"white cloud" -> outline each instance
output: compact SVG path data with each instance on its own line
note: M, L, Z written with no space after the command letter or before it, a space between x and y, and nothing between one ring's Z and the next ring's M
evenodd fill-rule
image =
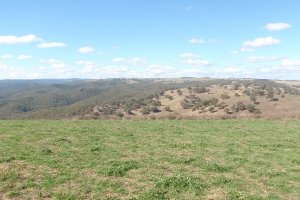
M238 73L242 71L238 68L227 68L223 70L225 73Z
M194 54L190 53L187 53L179 55L179 57L185 57L194 58L198 58L201 56Z
M10 35L8 36L0 36L0 44L7 44L24 43L28 43L36 41L40 41L43 39L38 38L34 35L33 34L29 34L29 35L18 37Z
M51 68L54 68L55 70L54 72L57 74L63 75L63 73L71 72L72 71L71 67L62 62L58 62L60 63L55 63L51 65Z
M281 59L280 57L275 57L277 56L272 57L258 56L251 56L245 59L245 60L249 62L262 62L275 61Z
M63 61L60 61L52 58L48 60L41 59L38 61L45 63L63 63Z
M42 42L44 43L38 45L36 46L40 48L44 48L59 47L63 47L68 46L66 44L62 43L55 42L49 43Z
M156 65L150 65L145 71L146 78L147 77L160 77L164 78L166 77L170 77L179 76L176 74L176 70L170 66Z
M241 48L240 51L243 52L255 52L255 50L250 48Z
M100 69L93 65L89 65L85 66L86 67L82 70L80 71L84 73L89 73L99 71Z
M104 54L104 52L98 51L99 54Z
M54 63L56 64L52 64L51 67L54 68L59 69L68 67L63 63Z
M287 59L283 59L281 63L283 66L300 66L300 60L295 60Z
M127 60L123 58L122 58L115 58L110 61L115 62L123 62Z
M90 61L77 61L76 64L80 64L89 65L93 65L97 63Z
M143 58L141 58L135 57L137 58L133 58L129 60L127 60L123 63L130 65L135 66L146 66L147 64L147 59Z
M281 41L278 39L270 37L265 37L267 38L258 38L253 41L245 41L243 44L244 47L262 47L267 46L265 47L273 46L280 43Z
M105 71L108 73L112 74L116 74L117 72L117 74L121 72L125 72L129 69L126 67L121 66L123 67L121 67L113 66L109 66L105 68Z
M7 55L3 55L0 57L4 59L13 58L13 55L9 55L5 54Z
M93 52L96 50L94 48L88 47L84 47L77 50L79 51L77 52L82 53L88 53Z
M231 52L229 53L231 54L239 54L239 51L233 51Z
M197 43L198 44L206 42L205 41L201 39L198 39L194 38L187 41L190 43Z
M188 11L192 9L193 8L190 6L185 9Z
M8 66L0 63L0 71L8 69Z
M112 46L112 49L114 50L118 50L120 49L116 46Z
M17 59L21 60L26 59L30 59L31 57L32 56L20 55Z
M47 69L48 68L44 66L40 66L39 69L39 71L43 71Z
M147 59L143 58L138 58L138 57L127 60L123 58L118 58L118 57L113 59L110 61L115 62L122 62L122 63L134 66L146 66L147 64Z
M198 66L206 66L210 65L210 62L206 60L195 60L189 59L187 60L179 63L186 64L188 64Z
M266 29L270 31L277 31L289 28L291 28L291 25L286 23L278 22L280 23L270 23L263 27L263 29Z

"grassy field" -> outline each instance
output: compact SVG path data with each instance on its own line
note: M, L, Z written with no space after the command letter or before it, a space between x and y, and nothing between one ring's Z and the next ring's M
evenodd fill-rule
M0 121L0 199L148 199L281 199L299 199L300 195L300 121L226 120L115 120L93 121Z

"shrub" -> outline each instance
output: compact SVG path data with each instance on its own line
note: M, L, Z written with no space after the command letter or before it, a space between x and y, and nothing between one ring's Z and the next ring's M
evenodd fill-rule
M161 102L159 101L155 101L155 99L152 103L152 105L157 106L161 106Z
M241 110L246 110L246 105L242 103L244 102L239 101L238 103L237 101L237 106L238 110L243 111Z
M246 107L247 110L251 113L253 113L255 110L255 106L251 104L248 104Z
M154 112L159 112L161 110L158 110L157 106L152 105L151 107L150 105L149 111Z
M214 107L209 107L208 111L209 110L212 114L214 111Z
M146 107L143 108L139 111L144 115L149 114L149 109Z
M203 93L207 92L206 88L202 86L203 87L197 87L192 90L196 93Z
M253 113L256 114L261 114L262 112L258 109L256 109L256 111L255 109Z
M164 109L169 112L171 112L171 110L169 106L165 106L165 108Z
M250 96L250 90L248 89L246 90L245 90L242 92L248 96Z
M170 100L173 100L173 96L169 95L166 95L164 96Z
M274 91L272 90L268 90L266 96L267 99L272 98L274 95Z
M241 86L242 85L238 82L236 82L233 87L234 90L238 90Z
M251 93L250 96L250 101L254 103L256 102L257 98L256 97L256 93Z
M121 117L121 118L125 115L121 112L119 110L116 114L116 116Z
M180 97L182 95L182 91L179 89L177 89L177 93Z
M225 108L224 111L225 113L230 114L230 112L229 108Z
M221 97L223 100L231 98L226 94L222 94Z
M220 108L218 109L223 109L227 106L225 102L221 102L217 104L216 103L216 107Z

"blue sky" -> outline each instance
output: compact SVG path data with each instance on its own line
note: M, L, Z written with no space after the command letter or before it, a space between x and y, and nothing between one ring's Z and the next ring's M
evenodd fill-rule
M300 2L296 0L246 0L242 1L234 0L184 0L157 0L149 1L127 0L88 0L82 1L67 0L61 1L55 0L47 1L25 0L1 0L0 15L0 79L78 78L156 78L179 77L212 77L259 78L293 80L300 80Z

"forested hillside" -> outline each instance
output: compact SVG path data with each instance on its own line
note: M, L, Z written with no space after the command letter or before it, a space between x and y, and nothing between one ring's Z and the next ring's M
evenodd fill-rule
M233 104L244 105L244 103L251 103L259 104L257 100L263 96L277 95L280 99L287 95L293 95L298 96L300 92L297 86L292 87L288 85L268 80L249 80L227 79L195 78L179 78L177 79L118 79L84 80L77 79L63 80L4 80L0 81L0 119L59 119L79 117L90 117L97 118L103 116L115 116L122 117L125 115L146 115L152 113L158 113L163 110L171 113L173 108L177 109L175 113L180 114L184 113L190 115L195 115L196 112L192 113L187 112L188 108L203 113L210 110L211 114L217 111L223 109L228 113L232 113L236 110L233 106L230 111L228 104ZM226 94L229 99L232 92L230 101L225 98ZM252 110L255 110L254 106L251 106ZM259 115L262 111L256 111ZM177 94L176 98L173 94Z
M107 103L111 101L116 101L133 98L137 98L148 95L158 93L167 89L166 88L183 86L192 83L165 83L160 81L156 82L152 80L144 79L127 81L127 79L106 79L102 80L53 80L43 80L1 81L0 84L0 118L3 119L24 118L28 119L37 118L47 118L58 119L80 115L91 112L92 107L99 102L103 102Z

